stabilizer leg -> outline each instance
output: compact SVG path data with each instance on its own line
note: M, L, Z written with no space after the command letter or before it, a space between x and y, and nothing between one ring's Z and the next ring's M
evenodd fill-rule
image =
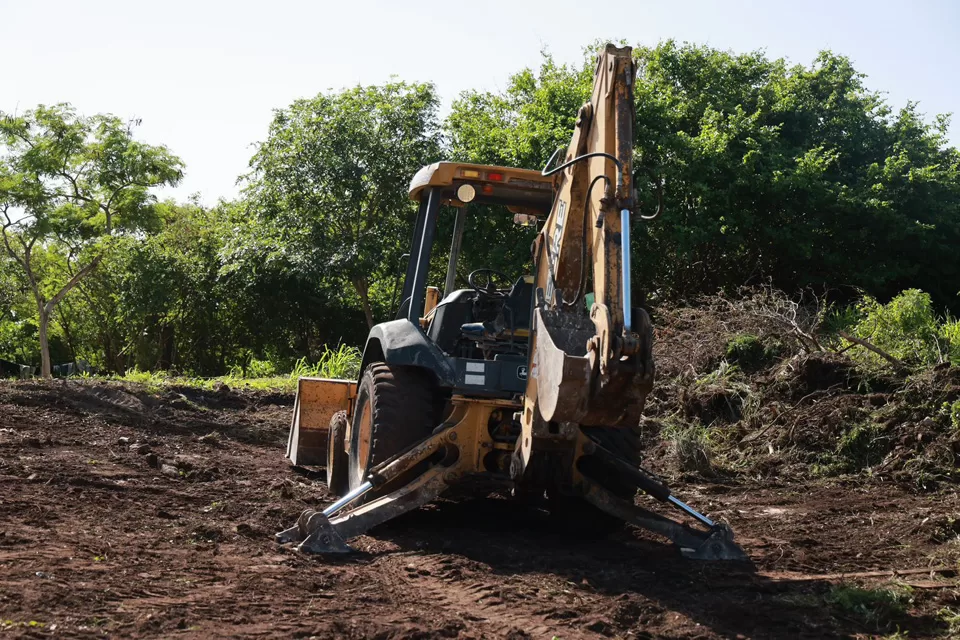
M682 554L690 559L749 561L748 555L733 541L733 532L726 524L716 523L672 495L669 487L653 475L639 467L635 467L594 442L581 433L578 446L581 456L590 455L597 457L607 465L618 470L623 478L627 479L638 488L660 501L674 506L706 526L708 531L698 530L642 508L618 497L587 476L579 474L580 490L586 500L598 508L618 518L667 538L679 546Z
M319 511L308 509L301 513L296 524L292 527L279 533L275 537L278 543L298 542L298 550L314 553L347 553L353 550L338 533L325 514Z
M463 458L457 454L453 463L445 464L441 461L390 493L339 516L335 514L368 491L385 485L410 471L417 465L435 455L447 442L456 440L454 432L458 424L429 437L422 442L371 470L368 482L342 498L323 511L307 510L300 514L296 525L274 535L278 543L298 543L298 550L310 553L345 553L353 550L345 541L362 534L376 526L433 501L459 476Z
M748 555L733 541L733 531L725 524L715 524L706 532L692 528L647 510L621 499L592 481L586 480L587 487L583 498L605 512L636 526L649 530L670 540L678 546L685 557L701 560L720 560L749 561Z

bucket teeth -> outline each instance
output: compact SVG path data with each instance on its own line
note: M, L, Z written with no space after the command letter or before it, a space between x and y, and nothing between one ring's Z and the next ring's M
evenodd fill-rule
M338 533L327 517L322 512L308 509L302 512L294 526L275 534L276 541L281 544L290 543L300 543L296 546L300 551L310 553L347 553L353 551Z

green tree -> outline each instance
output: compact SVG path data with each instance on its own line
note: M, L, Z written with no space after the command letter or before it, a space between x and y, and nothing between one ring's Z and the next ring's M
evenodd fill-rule
M415 209L407 198L407 186L418 169L441 156L437 114L438 102L432 85L393 82L380 86L358 87L294 102L290 107L276 111L267 140L260 144L251 162L245 194L259 223L268 227L273 245L288 253L293 267L317 280L317 270L327 277L347 283L355 290L369 327L375 322L370 290L380 279L389 278L408 239Z
M110 115L80 116L67 104L40 106L19 116L0 112L0 211L3 215L2 234L6 254L22 268L37 307L42 376L52 376L48 330L54 310L67 294L99 265L103 257L98 247L105 238L149 230L155 226L154 199L148 190L155 186L177 184L182 176L182 162L164 147L147 145L133 139L133 125ZM64 281L38 272L39 254L50 251L62 251L68 276Z
M789 292L804 287L857 287L886 300L907 287L929 290L938 304L956 306L960 280L960 262L954 257L960 242L960 153L946 144L947 117L925 120L913 103L895 113L844 57L823 51L810 66L794 65L758 53L736 54L707 47L664 42L654 47L636 47L635 183L648 212L654 209L662 186L666 211L652 223L635 220L634 284L656 297L681 298L768 280ZM547 55L537 73L527 70L515 74L503 92L466 92L455 102L446 126L452 154L456 159L539 168L553 150L569 142L578 106L588 98L593 68L591 48L583 65L559 66Z
M960 154L946 146L946 117L926 123L912 104L894 113L878 93L866 89L863 77L845 57L823 51L809 67L769 59L759 52L739 55L704 47L667 42L652 48L638 48L636 152L648 185L652 173L666 182L666 213L656 222L641 227L646 240L638 246L637 267L650 287L678 297L768 278L787 291L809 286L843 287L853 285L886 299L910 285L930 290L941 305L954 301L953 294L960 286L960 264L952 257L960 237Z

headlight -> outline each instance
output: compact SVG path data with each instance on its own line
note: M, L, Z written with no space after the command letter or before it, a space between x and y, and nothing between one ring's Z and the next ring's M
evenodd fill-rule
M473 201L476 196L476 190L471 184L463 184L458 187L456 194L458 199L462 202L467 203Z

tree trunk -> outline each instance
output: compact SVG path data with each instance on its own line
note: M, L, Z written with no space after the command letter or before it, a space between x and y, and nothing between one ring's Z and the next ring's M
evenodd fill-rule
M356 278L353 283L361 300L362 306L368 326L370 330L374 325L374 320L371 306L369 300L369 286L365 278Z
M46 308L42 303L39 307L39 336L41 355L41 376L46 379L52 378L52 370L49 345L48 336L48 331L50 315Z
M70 290L74 288L81 279L96 268L103 257L98 255L87 265L78 271L49 301L45 301L36 278L30 266L30 255L28 251L22 263L23 264L38 308L39 322L39 336L41 355L41 376L48 379L52 377L52 370L49 346L48 332L51 315L58 305Z
M158 368L165 371L170 369L173 365L174 357L174 346L175 342L174 327L168 324L161 324L159 331L159 353Z
M69 322L66 319L66 315L64 312L62 307L58 306L57 309L60 317L59 324L62 329L70 355L71 361L76 362L77 360L77 354L76 345L74 341Z

